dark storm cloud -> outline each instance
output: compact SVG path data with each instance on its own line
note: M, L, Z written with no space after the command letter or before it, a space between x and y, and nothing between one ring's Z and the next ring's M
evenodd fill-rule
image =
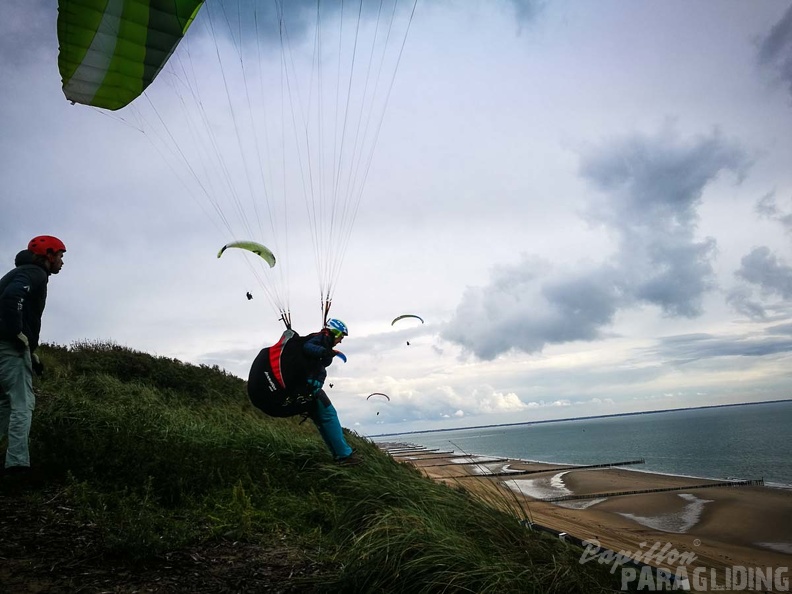
M582 156L581 174L600 192L590 199L589 218L619 238L619 248L610 263L562 273L527 259L515 266L498 268L489 286L468 289L442 336L481 358L491 359L512 349L527 352L538 352L547 344L599 339L618 311L642 302L659 306L666 315L691 317L700 314L702 295L715 286L712 262L717 248L714 239L695 240L699 208L705 187L723 172L732 172L740 179L749 163L743 150L716 133L682 142L666 131L654 137L638 136L612 141Z
M742 258L740 269L735 273L738 277L761 288L765 294L779 296L784 299L792 299L792 267L788 266L774 254L766 246L758 247Z
M766 68L774 70L779 81L786 85L792 94L792 4L781 18L771 29L761 42L759 47L758 58L760 65Z

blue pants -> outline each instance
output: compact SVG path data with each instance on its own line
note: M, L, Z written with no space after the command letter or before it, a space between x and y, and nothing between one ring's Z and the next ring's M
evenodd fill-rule
M35 401L32 382L32 365L30 352L26 349L21 353L17 346L5 340L0 340L0 439L8 435L8 445L5 462L5 467L21 466L25 467L30 466L29 449L28 441Z
M344 437L342 429L336 410L322 389L316 401L314 410L310 412L310 417L317 427L321 436L330 450L336 460L345 458L352 454L352 449L346 441Z

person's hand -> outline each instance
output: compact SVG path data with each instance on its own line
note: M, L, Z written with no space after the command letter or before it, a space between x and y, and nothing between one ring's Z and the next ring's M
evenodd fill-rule
M315 379L307 379L307 385L309 386L311 394L314 394L322 388L323 382Z
M34 353L31 358L33 370L38 377L42 379L44 372L44 366L37 354Z
M29 349L29 342L27 336L23 332L19 332L16 336L16 345L18 349L22 352Z

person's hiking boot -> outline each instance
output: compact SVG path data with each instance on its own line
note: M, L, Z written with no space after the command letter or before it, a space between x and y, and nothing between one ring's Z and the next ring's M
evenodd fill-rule
M353 451L349 456L342 458L337 459L336 462L338 465L347 466L355 466L361 464L363 460L357 453L354 449Z
M11 466L13 467L4 468L0 477L0 493L9 494L13 494L18 492L26 487L30 484L32 477L32 472L29 466Z
M4 468L0 471L0 476L7 477L25 477L30 476L31 472L30 466L12 466Z

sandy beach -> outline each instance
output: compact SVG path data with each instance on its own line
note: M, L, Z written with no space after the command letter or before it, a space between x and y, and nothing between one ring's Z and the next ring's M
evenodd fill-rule
M639 465L622 467L588 468L479 456L463 456L449 452L432 451L408 444L380 443L380 447L398 461L414 465L432 479L465 489L538 525L583 540L596 541L604 549L624 552L653 566L677 570L682 564L689 572L704 567L720 576L747 568L759 568L789 577L788 569L792 558L792 490L756 485L725 485L720 481L642 472ZM596 549L592 547L588 550L593 559ZM706 591L713 589L711 579ZM626 491L633 494L615 495Z

